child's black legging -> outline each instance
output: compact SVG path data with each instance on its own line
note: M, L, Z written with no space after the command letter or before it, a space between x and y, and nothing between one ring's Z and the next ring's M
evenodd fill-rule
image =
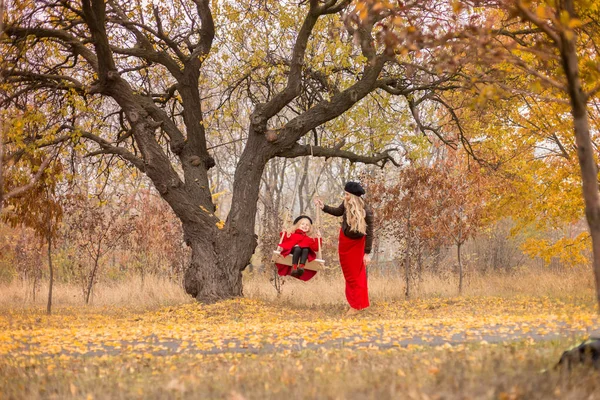
M294 265L299 264L306 264L309 252L309 248L302 248L298 246L294 246L292 250L292 260Z

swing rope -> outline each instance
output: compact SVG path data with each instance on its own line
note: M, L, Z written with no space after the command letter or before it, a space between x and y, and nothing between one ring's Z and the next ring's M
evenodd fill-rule
M317 242L318 245L317 258L322 260L321 247L321 243L322 239L320 233L320 227L321 229L320 220L320 213L323 211L317 208L319 207L315 207L316 218L315 220L316 224L316 229L319 234ZM309 143L310 148L311 158L314 158L313 148L312 144ZM315 189L316 197L319 198L318 190L318 186L315 186Z
M294 208L296 195L298 191L300 180L297 176L296 178L296 182L292 196L291 206L285 208L285 212L283 218L283 231L280 236L280 240L277 246L280 246L283 241L284 237L285 236L290 234L291 226L292 223L291 214Z
M298 173L296 176L296 182L293 193L290 207L286 207L286 211L284 215L284 225L285 225L278 244L278 248L280 247L284 237L290 233L291 227L291 219L290 215L293 211L296 195L297 195L301 180ZM321 238L319 234L317 242L318 249L316 253L317 257L314 261L318 264L320 269L328 268L324 266L324 260L322 259ZM321 210L316 210L315 229L320 233L320 214ZM276 262L282 262L280 252L276 249L273 261ZM311 157L314 157L313 148L311 144L309 144L310 148ZM318 187L315 187L315 192L318 198ZM289 255L285 258L289 258Z
M321 227L320 218L321 214L323 211L317 207L315 207L316 217L316 226L319 231ZM318 246L317 259L323 260L321 252L321 240L318 240ZM335 267L323 264L322 267L325 270L331 270L336 269ZM318 186L317 184L315 187L315 195L312 197L320 198ZM323 169L325 169L330 162L333 157L329 157L326 161ZM311 157L314 157L312 144L309 144L310 147Z

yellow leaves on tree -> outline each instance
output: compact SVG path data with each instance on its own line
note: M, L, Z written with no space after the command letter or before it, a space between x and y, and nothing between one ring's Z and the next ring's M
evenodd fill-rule
M525 240L521 247L524 253L532 257L540 257L545 263L549 265L553 259L557 259L563 265L571 266L584 265L588 263L589 257L589 250L591 246L591 240L588 232L583 232L574 237L561 237L555 241L533 237Z

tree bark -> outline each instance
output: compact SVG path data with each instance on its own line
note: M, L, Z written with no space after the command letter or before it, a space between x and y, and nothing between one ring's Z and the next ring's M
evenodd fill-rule
M3 206L4 196L4 188L3 173L4 175L3 166L3 138L1 134L0 137L0 214L1 216ZM3 123L0 119L0 132L4 131L3 130ZM0 13L2 10L2 1L4 0L0 0ZM2 24L0 21L0 28ZM1 28L0 30L1 33Z
M209 303L228 298L242 296L242 272L247 265L258 243L255 233L255 220L260 188L260 183L265 166L270 157L266 152L268 148L264 136L259 136L250 132L248 142L237 166L234 181L231 210L226 221L221 230L215 225L207 227L204 223L184 222L183 226L186 242L192 249L191 263L184 275L185 291L200 301Z
M3 135L0 134L0 214L1 216L3 206L4 196L3 168ZM4 35L4 0L0 0L0 34ZM3 122L4 121L0 120L0 133L3 132Z
M48 248L47 252L49 269L49 286L48 295L47 310L47 314L49 315L51 314L52 306L53 284L53 273L52 254L51 250L52 246L52 238L51 234L48 234L47 239Z
M90 274L88 284L86 289L85 298L85 305L89 304L89 302L91 295L95 278L96 274L98 268L100 255L98 254L96 258L94 260L94 266Z
M410 298L410 275L411 268L410 259L411 237L410 211L411 211L409 206L408 213L407 223L406 244L405 267L405 282L406 286L405 290L405 294L406 300Z
M462 294L463 286L463 268L461 258L461 249L462 243L457 243L457 257L458 261L459 277L459 283L458 290L460 296Z
M35 305L36 297L36 292L38 281L38 277L37 270L38 269L34 270L34 278L33 283L32 300Z
M201 233L202 227L184 225L188 244L192 249L191 261L184 274L184 287L187 293L204 303L210 303L225 299L242 295L242 271L250 257L245 260L241 260L240 254L235 254L242 249L231 241L229 248L220 248L219 244L226 239L220 239L227 234L217 234L211 240Z
M419 286L422 285L423 279L423 265L422 256L423 248L421 240L417 237L417 270L418 278L417 276Z
M141 278L140 288L143 292L144 289L145 283L145 267L146 266L142 265L140 267L140 280ZM148 260L148 258L146 255L145 259Z

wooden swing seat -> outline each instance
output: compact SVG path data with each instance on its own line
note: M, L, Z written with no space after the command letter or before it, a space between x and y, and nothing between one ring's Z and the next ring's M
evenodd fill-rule
M275 263L281 264L289 266L292 266L292 255L290 254L286 256L281 256L280 251L274 250L273 252L272 261ZM306 263L304 268L315 271L321 271L324 269L324 265L325 261L322 259L316 259Z

